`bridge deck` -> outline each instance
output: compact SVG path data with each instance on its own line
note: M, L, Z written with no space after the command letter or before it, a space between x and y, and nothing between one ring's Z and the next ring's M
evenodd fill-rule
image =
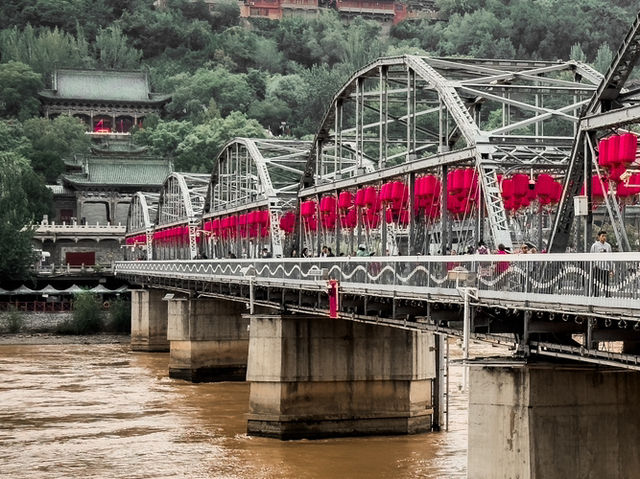
M574 254L357 257L120 262L116 266L116 274L138 284L245 302L268 307L328 316L327 281L338 280L341 302L339 315L343 318L411 329L436 331L451 335L462 335L461 311L465 294L470 294L469 307L489 313L477 316L471 335L477 339L509 343L519 348L526 347L532 353L579 359L636 368L639 356L603 350L602 344L614 341L640 342L640 253L614 253L609 255ZM565 339L549 342L549 335L560 335ZM536 341L521 338L537 334ZM576 342L575 335L583 337L582 343Z

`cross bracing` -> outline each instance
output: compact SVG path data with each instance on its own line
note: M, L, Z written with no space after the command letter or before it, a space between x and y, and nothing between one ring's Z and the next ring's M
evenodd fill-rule
M561 200L550 240L550 248L554 251L563 252L570 246L570 239L574 226L574 197L581 196L581 189L587 197L588 205L588 213L584 222L583 245L576 245L578 249L586 250L592 237L593 209L592 174L602 178L603 172L598 164L599 152L597 148L599 140L613 133L623 132L632 125L640 123L640 90L629 82L634 68L640 59L640 12L632 24L611 64L582 113L575 135ZM620 201L613 190L617 188L612 180L610 194L604 195L604 210L621 251L630 251L631 247L624 224ZM610 180L604 180L608 187Z
M209 175L205 174L200 174L182 173L174 172L169 175L165 181L162 188L159 199L157 218L156 223L158 227L163 227L169 225L187 223L192 223L198 220L204 208L205 198L209 181Z
M325 115L310 152L300 195L315 194L315 189L348 178L361 178L375 171L377 181L393 177L392 170L402 164L407 175L419 173L431 157L435 170L447 163L475 166L479 170L483 194L483 208L477 211L486 216L492 242L511 246L511 231L500 193L498 175L507 169L519 166L524 170L553 168L560 175L567 166L580 112L589 102L601 78L600 73L577 61L560 62L450 59L407 55L400 57L381 58L356 72L335 96ZM463 158L453 152L467 151L469 155Z
M216 241L224 242L224 252L218 254L250 255L257 254L254 250L266 247L273 255L280 256L284 253L279 223L282 212L288 210L296 210L299 184L304 171L311 142L291 140L236 138L224 146L215 161L205 201L203 220L207 220L259 210L268 210L270 220L268 225L269 233L252 239L241 235L237 235Z
M127 220L126 234L127 238L144 235L147 258L153 258L153 243L152 239L155 222L157 218L159 197L159 193L138 192L131 198Z
M169 175L163 185L159 198L156 225L159 229L182 225L188 227L188 246L189 256L192 260L198 256L197 239L197 229L204 207L206 194L209 182L209 175L204 174L179 173L175 172Z
M130 204L127 220L127 235L145 232L153 228L157 217L159 193L137 192L132 198Z

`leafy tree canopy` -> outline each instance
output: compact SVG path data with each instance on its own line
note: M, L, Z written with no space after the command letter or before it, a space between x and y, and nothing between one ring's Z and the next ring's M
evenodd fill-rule
M0 117L16 117L22 121L37 114L38 113L40 104L37 98L37 93L43 86L41 75L35 72L28 66L23 63L12 61L4 64L0 64Z

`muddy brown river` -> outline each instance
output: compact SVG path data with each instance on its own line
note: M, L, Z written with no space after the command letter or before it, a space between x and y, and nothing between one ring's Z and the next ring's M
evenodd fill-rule
M0 345L0 478L68 478L344 478L457 478L466 476L467 420L467 396L459 390L462 379L462 366L451 366L451 389L449 431L422 435L281 442L274 439L252 437L245 435L249 390L248 383L193 384L168 378L168 354L131 353L127 344L57 344L53 345ZM460 357L459 349L452 347L452 357Z

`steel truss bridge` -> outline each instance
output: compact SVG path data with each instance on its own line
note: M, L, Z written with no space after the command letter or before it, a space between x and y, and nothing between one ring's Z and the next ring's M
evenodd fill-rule
M312 142L238 138L229 142L217 156L211 176L173 173L155 202L140 194L133 198L127 236L144 237L149 261L119 263L116 272L134 283L302 313L327 314L327 279L339 281L340 318L510 343L518 353L555 356L637 369L640 255L631 252L606 255L564 254L567 248L588 251L594 219L609 222L621 252L632 250L624 221L625 202L615 192L639 166L634 160L621 181L606 176L598 162L597 142L610 134L628 132L640 121L640 90L629 80L640 55L640 19L638 15L605 76L578 61L558 62L431 58L411 55L380 59L357 71L334 97ZM525 202L507 207L504 178L527 175L531 189L543 174L563 184L557 204L535 193ZM436 256L450 249L465 249L481 240L494 247L528 241L562 254L491 256ZM459 169L474 170L475 179L456 199L448 176ZM430 175L440 184L429 199L432 211L427 214L417 184ZM581 224L574 219L575 196L586 196L589 212ZM592 174L610 185L599 206L592 190ZM295 250L317 256L326 244L337 254L332 258L287 258ZM383 199L383 187L397 183L407 190L393 201ZM373 258L351 257L360 244ZM373 191L370 201L357 200L363 190ZM462 210L451 209L453 199L464 203ZM274 259L257 259L265 249Z

